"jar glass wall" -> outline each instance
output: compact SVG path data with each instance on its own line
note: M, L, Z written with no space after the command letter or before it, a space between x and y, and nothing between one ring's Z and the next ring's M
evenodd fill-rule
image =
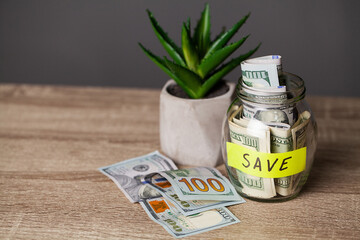
M317 141L317 132L316 123L312 112L305 99L305 88L303 80L299 77L283 71L279 78L282 88L255 88L247 86L240 77L237 89L237 97L228 109L223 125L222 148L223 157L230 180L240 195L252 199L263 201L279 201L291 199L297 196L308 177L313 163Z

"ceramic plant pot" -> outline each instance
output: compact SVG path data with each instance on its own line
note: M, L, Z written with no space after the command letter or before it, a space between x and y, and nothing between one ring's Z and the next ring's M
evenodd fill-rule
M169 85L176 84L174 80L169 80L162 89L160 96L160 141L162 151L177 163L182 165L203 166L209 166L213 167L223 163L221 152L221 139L222 123L228 107L233 99L235 84L230 82L226 82L229 88L226 93L216 97L203 99L188 99L177 97L168 92Z

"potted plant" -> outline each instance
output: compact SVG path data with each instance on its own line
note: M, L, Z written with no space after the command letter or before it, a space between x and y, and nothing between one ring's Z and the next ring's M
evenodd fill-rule
M223 62L246 41L249 35L234 43L228 44L229 40L233 37L248 18L249 14L245 16L227 31L222 31L212 42L210 36L210 11L207 3L192 34L189 19L182 24L181 41L181 48L176 44L161 27L151 12L147 11L153 29L160 42L172 59L172 61L165 57L160 57L154 54L140 43L138 43L148 57L173 79L168 81L163 88L160 95L160 141L162 151L176 162L183 165L216 166L222 162L220 150L221 126L226 111L231 102L235 84L223 80L224 76L230 72L242 62L256 52L260 45L246 53L224 63Z

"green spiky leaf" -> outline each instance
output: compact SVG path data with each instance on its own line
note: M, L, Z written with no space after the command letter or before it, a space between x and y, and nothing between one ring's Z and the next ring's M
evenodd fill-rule
M206 75L213 70L218 66L229 56L241 46L245 41L248 37L249 35L237 42L229 45L216 51L211 55L203 60L198 67L197 71L199 75L204 79Z
M191 28L191 22L190 18L188 18L186 24L186 26L188 30L189 32Z
M182 48L185 60L187 65L190 70L195 71L199 63L199 57L193 42L191 38L190 31L187 27L186 23L184 23L182 29Z
M154 31L160 42L168 53L173 59L175 62L183 66L185 66L185 62L183 58L181 48L176 45L168 36L166 32L163 30L154 17L152 13L148 10L147 9L148 16L149 18Z
M173 74L168 68L165 64L162 58L159 57L154 54L149 50L144 47L141 43L138 43L141 48L150 59L166 73L171 77L173 77Z
M226 27L224 25L221 30L222 31L217 34L219 35L216 35L216 36L210 44L210 46L222 36L226 31Z
M163 59L159 57L154 54L149 50L144 47L140 42L139 45L141 48L150 59L158 66L175 81L189 96L195 95L193 94L193 90L189 88L189 86L180 78L174 74L172 70L169 69L166 63L166 60Z
M194 40L197 45L200 57L201 58L204 56L208 49L210 44L210 30L211 26L210 21L210 11L209 4L206 4L205 7L204 11L202 13L201 17L196 26L194 36Z
M236 33L239 29L246 21L249 18L250 14L250 13L245 16L230 29L222 35L215 41L212 44L208 50L204 58L206 58L211 55L216 51L221 48L228 43L228 42Z
M248 58L257 51L261 44L261 42L257 47L249 51L249 52L238 57L233 59L227 63L225 64L212 75L205 81L201 88L200 95L203 97L216 83L231 71L240 64L240 63Z
M201 78L193 72L183 67L182 66L172 62L165 59L164 62L168 68L177 78L181 79L186 86L191 90L189 94L190 98L199 98L199 92L201 88Z

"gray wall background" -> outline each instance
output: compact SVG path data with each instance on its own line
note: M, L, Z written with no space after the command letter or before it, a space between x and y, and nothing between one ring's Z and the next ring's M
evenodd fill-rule
M216 36L223 26L230 27L248 12L252 13L250 18L233 39L235 41L250 33L250 38L233 56L244 53L262 41L262 46L254 56L261 56L271 54L280 54L283 58L283 69L303 77L309 94L314 95L359 96L360 86L360 25L360 0L312 0L294 1L276 0L194 1L184 0L180 1L160 0L58 0L0 0L0 82L46 84L108 86L152 88L160 88L169 77L147 58L138 46L139 41L159 55L166 55L154 34L147 18L146 9L150 9L163 27L176 42L180 44L181 23L190 17L194 26L199 17L205 2L209 2L211 10L212 36ZM237 81L241 71L239 66L226 78L232 81Z

